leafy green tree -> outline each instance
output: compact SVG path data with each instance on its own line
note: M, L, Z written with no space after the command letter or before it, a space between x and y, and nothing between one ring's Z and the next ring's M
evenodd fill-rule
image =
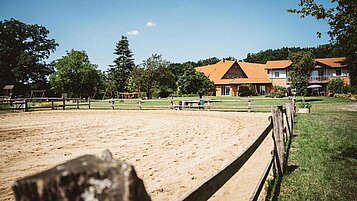
M199 97L202 98L202 96L206 94L210 91L215 90L215 87L213 82L201 72L196 71L194 68L188 68L184 73L178 80L177 85L178 83L178 89L179 93L184 94L198 94Z
M301 47L286 47L275 49L270 49L258 52L259 53L248 53L246 58L244 60L245 62L260 63L265 64L267 61L272 60L285 60L289 58L289 54L293 52L306 51L311 51L315 57L316 58L322 58L337 57L342 56L342 54L338 52L335 46L331 44L323 44L325 45L320 45L315 48L316 47L299 48Z
M343 80L339 78L337 78L329 80L328 86L328 90L332 93L334 94L337 93L344 93L346 88L345 84Z
M315 66L315 63L313 54L309 51L306 52L302 51L301 52L291 53L289 57L289 58L292 62L291 69L289 73L289 75L291 79L292 84L292 88L296 90L297 94L301 95L304 103L304 96L306 96L307 92L307 88L309 84L310 75Z
M331 42L336 45L339 51L347 58L346 63L349 66L351 78L351 82L353 85L357 85L357 16L357 5L356 0L331 0L330 3L325 2L325 5L316 3L314 0L300 0L299 7L300 5L301 9L289 9L288 12L300 14L302 18L309 16L315 17L316 19L321 20L321 19L326 20L330 27L330 31L328 33L331 39ZM321 36L321 33L316 33L320 36Z
M174 77L170 71L168 70L169 62L163 59L161 55L154 54L143 62L142 66L138 67L134 69L131 75L133 84L134 83L139 87L141 91L146 92L147 97L150 99L153 97L154 92L158 93L158 95L172 93L175 88L175 81Z
M50 83L53 90L57 93L69 93L70 96L79 97L91 97L100 90L103 85L103 78L104 76L101 71L97 69L97 65L90 63L89 59L85 51L70 50L72 51L66 53L66 55L59 59L55 61L54 65L56 70L50 77Z
M194 62L192 63L193 67L196 67L208 65L215 64L220 61L220 59L216 57L211 57L207 59L198 60L200 61ZM231 59L232 58L234 57L227 57Z
M35 84L38 86L48 83L47 76L53 72L53 66L45 62L50 57L50 53L55 51L57 44L54 39L48 38L49 31L45 27L36 24L30 25L14 19L0 21L0 87L6 84L14 84L20 86Z
M126 36L121 36L121 38L116 45L116 48L114 54L118 56L117 57L114 61L114 65L110 65L108 78L109 78L112 84L109 89L110 89L112 93L117 92L121 92L126 91L127 81L128 78L135 66L132 52L129 48L129 42Z

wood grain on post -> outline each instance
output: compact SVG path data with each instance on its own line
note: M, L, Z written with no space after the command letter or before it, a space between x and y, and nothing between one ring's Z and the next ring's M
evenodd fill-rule
M290 102L286 104L286 115L287 129L287 133L289 138L292 137L292 122L291 115L292 111L291 104Z
M109 150L105 157L99 157L92 155L85 155L67 162L45 171L16 181L13 187L14 193L17 201L38 201L61 200L103 200L112 201L116 200L131 201L138 200L149 201L151 200L146 191L142 180L137 177L134 167L122 161L112 159Z
M277 159L278 161L277 168L280 175L284 172L284 167L285 161L284 163L285 153L284 135L283 130L283 107L281 106L275 106L277 107L273 107L272 111L273 131L273 136L274 142L276 149Z

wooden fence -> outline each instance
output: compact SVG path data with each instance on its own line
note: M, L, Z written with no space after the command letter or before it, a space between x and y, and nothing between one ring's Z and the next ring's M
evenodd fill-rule
M257 200L263 187L268 175L273 167L275 177L276 176L282 176L286 162L285 156L286 154L285 146L287 141L292 135L293 119L295 112L295 99L291 99L285 106L278 106L272 107L272 112L271 121L262 134L240 155L236 159L198 187L190 192L181 199L179 200L188 201L200 201L207 200L216 192L235 174L239 171L239 170L253 154L258 148L272 130L272 134L274 143L274 150L272 150L272 157L270 161L266 166L264 173L260 178L259 183L256 187L254 192L249 200Z
M283 106L275 106L271 108L272 114L269 123L263 133L241 154L233 161L219 171L213 176L207 180L180 199L184 201L198 201L207 200L225 184L231 177L237 173L240 169L254 153L271 132L274 143L274 148L271 152L272 156L259 180L258 185L254 188L254 192L251 196L250 200L258 200L261 191L270 172L276 177L281 177L284 172L286 163L286 144L292 136L295 111L295 99L291 99ZM77 164L79 159L81 164L86 163L86 167L74 165L68 162L52 169L31 177L25 178L16 182L14 186L15 195L17 200L33 200L31 199L23 199L32 194L32 198L36 195L43 195L43 192L38 192L38 188L32 188L33 184L37 183L40 177L42 186L50 186L49 191L56 196L68 196L61 191L57 194L50 189L68 189L61 183L55 182L62 179L58 177L66 177L69 173L74 172L75 178L80 178L82 174L88 179L88 171L94 175L105 175L108 173L98 174L103 171L104 165L96 164L101 161L95 159L96 163L92 164L93 158L85 159L80 158L72 160ZM100 190L102 198L106 198L114 196L129 195L134 195L130 198L124 200L134 200L136 193L139 197L143 195L148 200L146 191L142 188L139 193L134 189L130 189L121 190L113 194L116 189L105 191ZM79 191L69 193L71 199L84 195L80 192L84 189L80 186L75 188ZM63 169L63 166L76 167L76 169L69 169L65 175L57 170ZM134 179L126 178L126 180L134 181L137 180L135 172L134 174ZM103 180L117 178L112 175L107 178L100 178ZM93 169L88 170L87 159ZM82 179L81 182L86 184L87 180ZM67 199L70 197L56 197L63 199ZM113 172L105 168L105 172ZM113 166L111 161L108 167ZM70 183L77 183L76 180ZM44 178L50 178L45 181ZM47 175L50 173L55 175ZM124 167L122 165L118 167ZM141 185L139 180L139 186Z
M198 109L214 111L246 111L250 112L255 111L269 111L272 105L277 105L275 104L261 104L262 102L269 101L286 101L286 99L258 98L242 98L231 100L226 100L204 99L198 100L162 99L145 100L139 99L119 99L97 100L91 99L69 98L18 98L16 99L10 99L0 102L0 109L19 110L25 111L43 109L85 109L100 109L123 110L167 110L171 109L182 110L196 110Z
M74 109L79 109L84 107L86 108L90 108L90 100L83 99L77 98L18 98L14 99L9 99L5 100L0 103L5 109L26 111L40 109L60 109L64 110L69 108Z

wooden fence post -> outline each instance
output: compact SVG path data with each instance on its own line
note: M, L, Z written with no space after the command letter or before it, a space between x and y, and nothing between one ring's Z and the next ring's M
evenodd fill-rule
M277 165L278 172L280 176L283 174L284 170L285 160L284 162L285 156L285 146L284 142L283 123L283 107L281 106L275 106L277 107L273 107L272 111L273 131L273 137L275 148L276 153Z
M142 110L142 101L140 99L138 105L139 103L139 110Z
M290 103L286 103L286 114L285 112L286 117L287 129L287 134L289 138L292 136L292 125L291 127L292 123L291 116L292 112L291 103L289 102Z
M63 98L63 110L65 110L65 104L66 100L64 96Z
M55 101L51 100L51 109L54 110L54 102Z
M151 199L146 191L143 181L138 177L133 166L123 161L116 160L112 159L109 150L105 156L99 157L92 155L85 155L59 165L53 168L28 177L23 178L15 182L13 186L13 190L17 201L35 201L58 200L114 200L133 201L135 200L150 201Z
M248 111L250 114L252 106L251 105L251 101L252 101L249 97L248 100Z
M29 100L25 99L23 105L24 103L24 112L27 112L28 110L28 101Z
M88 97L88 108L91 109L91 106L90 97Z

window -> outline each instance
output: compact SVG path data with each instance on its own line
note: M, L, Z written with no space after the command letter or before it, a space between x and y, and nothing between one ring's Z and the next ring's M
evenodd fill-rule
M279 72L274 72L274 76L275 78L279 78Z
M336 70L336 76L341 76L342 75L342 71L340 70Z
M230 94L230 87L228 86L222 86L221 89L221 95L224 96L229 96Z

